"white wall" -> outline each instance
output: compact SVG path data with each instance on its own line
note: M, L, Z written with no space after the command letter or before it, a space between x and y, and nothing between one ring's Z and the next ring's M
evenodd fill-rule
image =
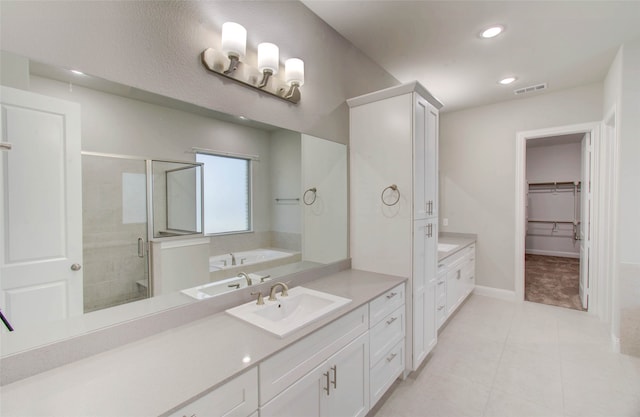
M303 259L322 263L333 262L341 258L348 252L347 241L348 219L347 200L347 150L345 145L331 142L307 135L302 135L302 195L307 194L306 198L307 204L302 203L303 217ZM312 188L316 188L316 193L309 192L305 192Z
M640 233L640 194L639 190L640 176L640 120L637 113L640 106L640 39L623 44L608 73L605 82L604 109L605 115L615 110L618 147L618 162L617 167L618 185L617 214L615 231L616 239L614 251L615 274L613 281L612 334L620 339L621 352L640 357L640 280L640 250L638 250L638 233Z
M348 142L349 114L345 99L398 84L395 79L321 20L300 2L280 1L183 1L112 1L80 2L46 1L3 1L0 17L0 48L57 66L79 69L89 74L205 107L344 143ZM280 46L281 62L295 56L305 60L305 85L301 88L302 100L296 105L265 95L208 72L200 62L200 53L208 47L219 48L221 24L226 21L234 21L246 26L248 33L248 61L254 63L257 44L263 41L274 42Z
M281 130L271 134L270 160L272 165L270 173L271 177L271 197L269 202L272 214L271 219L274 243L279 248L301 251L301 244L302 219L301 214L301 202L293 200L277 201L276 198L283 199L290 199L301 198L300 192L301 186L301 135L296 132Z
M539 146L535 145L535 140L528 140L526 154L526 179L529 183L534 182L572 182L581 180L581 143L554 144ZM553 256L560 256L579 257L579 241L574 240L574 229L572 224L557 224L554 230L554 224L530 222L527 226L527 236L525 240L526 253ZM528 219L573 221L580 220L580 192L574 196L573 191L563 188L557 192L550 190L535 190L528 193L527 199Z
M571 89L448 113L440 113L440 217L449 219L449 226L441 226L441 231L474 233L478 234L476 266L478 285L514 291L515 183L515 132L596 121L602 120L602 84L598 83Z

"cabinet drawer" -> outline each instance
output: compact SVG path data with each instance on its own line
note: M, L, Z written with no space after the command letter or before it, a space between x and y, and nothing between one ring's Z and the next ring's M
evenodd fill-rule
M369 325L368 318L368 306L364 305L311 334L277 353L260 364L260 404L263 405L286 388L309 372L361 334L368 330Z
M436 285L436 299L438 299L441 297L446 297L446 275L443 276L438 278Z
M376 403L394 382L402 373L405 367L404 346L404 340L402 340L394 346L370 371L370 395L371 407L373 407Z
M440 328L447 318L447 314L446 295L443 297L441 297L437 299L436 306L436 319L437 327Z
M246 417L258 409L258 375L257 368L255 367L218 388L178 410L170 414L169 417L184 417L201 416L224 417Z
M405 324L405 306L403 305L397 309L386 317L370 330L370 365L372 366L385 356L394 345L404 338Z
M389 314L405 303L405 297L404 284L401 284L382 295L369 303L370 309L369 321L372 327L380 321Z

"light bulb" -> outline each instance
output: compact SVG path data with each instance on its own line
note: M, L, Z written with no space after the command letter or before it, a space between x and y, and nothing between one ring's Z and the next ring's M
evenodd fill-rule
M285 79L286 83L290 86L294 84L301 86L304 84L304 63L301 59L295 58L289 58L285 63Z
M246 40L247 32L245 28L239 24L232 22L227 22L222 25L222 43L221 41L222 51L228 56L233 56L239 58L245 57L246 49Z
M279 64L279 50L278 46L272 43L265 43L267 42L258 44L258 68L260 72L271 71L272 75L278 74Z

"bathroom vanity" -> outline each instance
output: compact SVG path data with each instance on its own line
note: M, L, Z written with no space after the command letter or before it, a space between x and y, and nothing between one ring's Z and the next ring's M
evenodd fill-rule
M438 246L438 266L436 300L436 318L439 329L472 292L475 286L475 250L476 235L470 234L447 233L439 235Z
M49 371L3 386L1 415L93 416L206 415L252 416L259 410L261 416L300 415L300 409L307 415L345 415L364 416L404 369L404 278L349 269L303 284L307 288L351 299L350 303L282 338L265 331L223 312Z

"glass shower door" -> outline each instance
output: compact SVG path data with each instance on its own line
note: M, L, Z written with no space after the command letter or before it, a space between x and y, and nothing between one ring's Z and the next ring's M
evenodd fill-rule
M126 157L88 153L83 153L82 158L83 245L84 267L84 313L139 300L150 296L148 251L147 238L147 181L145 160Z

